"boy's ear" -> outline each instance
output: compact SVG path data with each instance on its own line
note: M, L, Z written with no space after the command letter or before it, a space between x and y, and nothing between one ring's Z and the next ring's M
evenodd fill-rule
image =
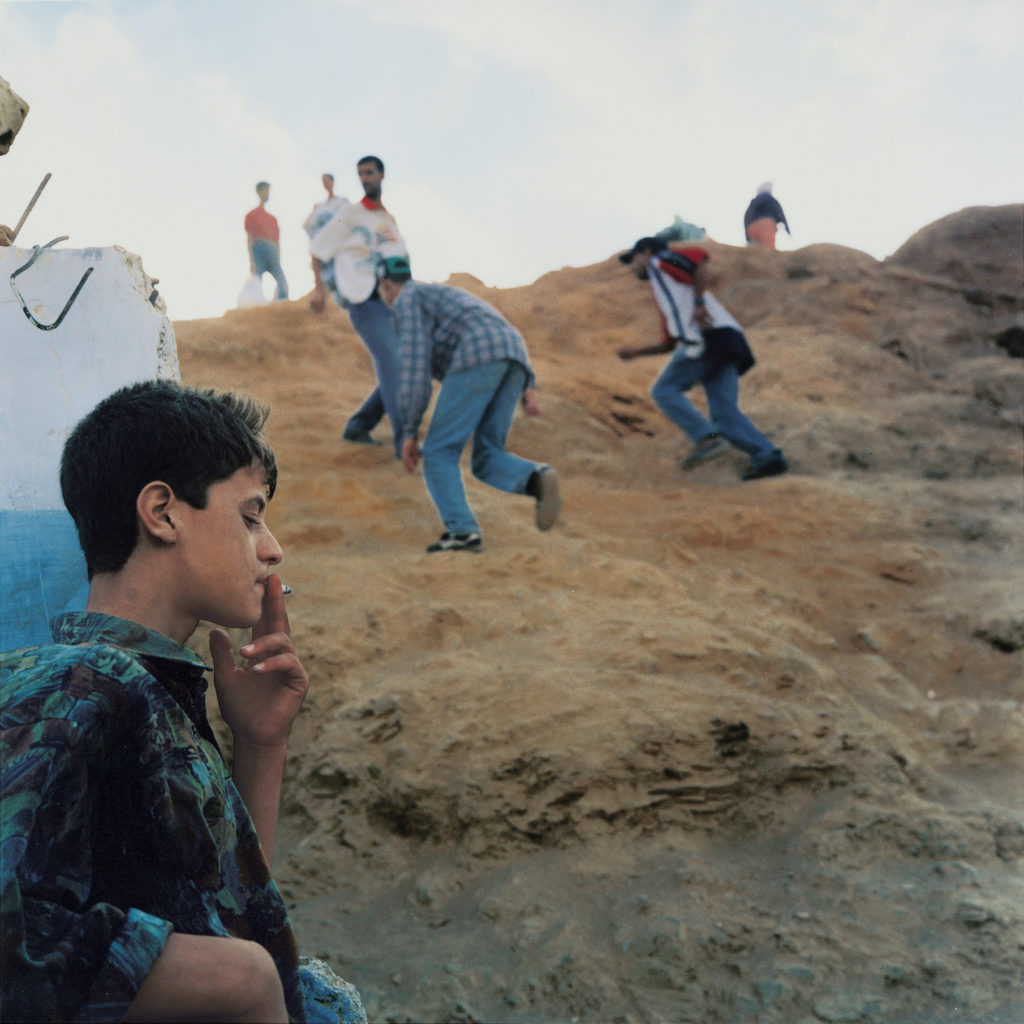
M172 488L163 481L152 481L141 490L137 498L136 507L141 531L165 543L174 544L178 538L177 534L175 510L177 500Z

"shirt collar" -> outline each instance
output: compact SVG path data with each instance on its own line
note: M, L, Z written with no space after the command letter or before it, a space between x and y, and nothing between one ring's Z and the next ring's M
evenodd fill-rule
M385 208L381 202L373 200L368 197L364 196L360 201L363 206L369 210L384 210Z
M185 664L192 668L209 669L202 658L192 650L164 635L128 620L98 612L69 612L55 617L51 622L51 631L56 643L71 645L90 643L101 643L130 650L137 653Z

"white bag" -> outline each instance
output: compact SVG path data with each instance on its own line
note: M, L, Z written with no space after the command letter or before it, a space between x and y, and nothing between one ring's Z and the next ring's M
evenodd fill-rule
M264 295L261 276L255 275L250 275L238 296L237 303L237 308L249 308L265 304L267 300Z

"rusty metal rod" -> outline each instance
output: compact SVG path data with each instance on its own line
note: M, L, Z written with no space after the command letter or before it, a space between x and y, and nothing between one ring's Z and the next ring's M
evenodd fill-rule
M11 237L12 246L24 223L51 177L51 173L47 173L37 189L35 193L17 224Z

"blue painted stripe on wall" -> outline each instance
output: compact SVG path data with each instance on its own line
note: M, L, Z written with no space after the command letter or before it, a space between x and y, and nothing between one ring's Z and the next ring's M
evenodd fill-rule
M88 593L87 573L73 521L64 509L24 512L0 509L0 651L52 642L48 622L51 617L64 611L85 609Z

